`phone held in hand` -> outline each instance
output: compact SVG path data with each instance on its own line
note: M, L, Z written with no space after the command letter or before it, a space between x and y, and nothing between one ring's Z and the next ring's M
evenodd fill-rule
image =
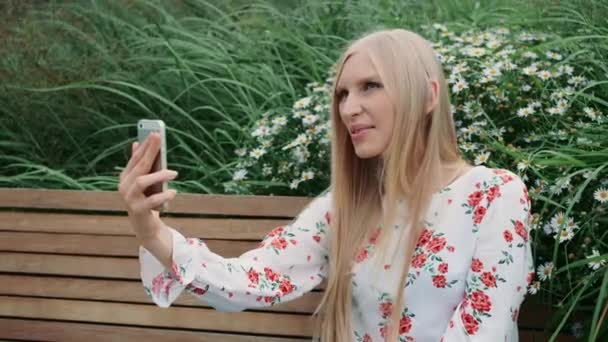
M162 120L154 120L142 119L138 121L137 126L138 141L140 145L142 144L150 133L155 132L160 135L161 141L159 153L157 154L149 173L154 173L167 168L166 143L166 134L165 125ZM168 182L163 182L150 185L143 193L147 197L168 190ZM160 212L165 212L168 208L168 204L166 201L164 204L156 208L154 208Z

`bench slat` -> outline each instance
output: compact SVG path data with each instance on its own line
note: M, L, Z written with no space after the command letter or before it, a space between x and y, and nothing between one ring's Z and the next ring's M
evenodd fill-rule
M145 294L141 281L110 280L73 278L11 275L0 274L0 295L11 295L39 297L73 299L96 300L117 302L140 303L152 304L151 299ZM270 307L255 309L255 311L263 311L297 313L304 313L311 314L316 308L323 293L314 291L308 293L297 299ZM187 306L210 307L203 302L185 291L171 306Z
M72 234L38 233L29 233L0 231L0 251L49 253L109 256L119 256L138 257L138 242L135 237L125 236L92 235ZM210 250L225 257L236 257L258 246L260 242L252 241L204 240Z
M310 341L310 339L286 338L281 338L262 336L250 336L212 333L199 331L173 330L167 330L152 328L145 328L111 325L34 320L28 320L0 318L0 338L5 338L25 340L73 342L90 341L93 335L95 341L112 341L147 342L151 341L158 342L215 342L219 341L226 342L299 342Z
M267 334L284 336L301 337L311 336L312 321L308 315L301 315L281 313L243 312L224 313L209 309L180 307L171 307L163 310L154 305L132 304L56 299L34 298L0 296L0 316L5 316L25 318L67 320L85 322L102 322L116 324L210 330L235 333Z
M7 272L24 274L31 273L35 274L56 275L119 279L136 280L140 280L140 270L138 258L79 256L32 253L4 252L0 252L0 272ZM327 283L323 282L316 288L324 289Z
M127 216L105 215L69 214L22 212L14 212L6 211L0 213L0 230L13 231L70 233L106 235L133 236ZM188 237L198 237L206 239L251 240L260 240L275 227L288 224L290 220L258 219L237 219L197 218L182 218L166 217L162 220L168 225L173 227Z
M246 196L224 195L178 194L170 205L169 213L192 214L207 214L218 215L266 217L295 217L311 199L310 197L280 196ZM0 208L26 208L49 209L96 210L117 212L125 212L121 198L117 191L97 191L5 188L0 188Z

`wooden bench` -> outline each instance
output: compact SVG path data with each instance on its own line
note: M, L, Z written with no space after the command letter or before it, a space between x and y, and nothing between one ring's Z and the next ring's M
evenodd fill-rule
M0 189L0 339L56 341L110 340L117 341L215 341L233 342L254 341L284 342L310 341L312 324L310 317L322 295L322 286L297 300L266 309L231 313L217 312L184 292L170 308L162 309L153 304L144 291L139 277L138 246L116 192L16 189ZM288 223L309 202L311 198L178 194L164 220L186 236L203 238L212 250L225 257L233 257L255 247L270 229ZM538 306L525 305L520 315L520 340L526 342L548 340L542 329L549 312Z

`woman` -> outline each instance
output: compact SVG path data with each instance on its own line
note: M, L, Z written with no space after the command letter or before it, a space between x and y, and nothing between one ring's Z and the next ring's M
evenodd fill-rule
M173 198L173 191L145 199L141 190L156 182L173 179L176 174L168 170L145 176L158 149L158 136L152 136L140 148L134 143L134 153L121 177L120 191L128 208L130 221L139 240L142 282L157 306L168 307L184 289L220 310L240 310L292 300L315 288L323 279L327 279L327 288L317 311L317 335L324 341L517 341L517 315L533 270L528 234L530 206L527 190L521 179L509 171L469 165L459 154L446 83L441 67L429 43L415 33L398 29L371 33L353 42L346 50L337 65L331 107L332 133L332 176L329 190L312 201L289 226L276 228L268 234L259 247L236 258L225 259L209 251L203 241L185 238L174 229L166 226L150 208ZM282 245L275 243L289 233L296 244Z

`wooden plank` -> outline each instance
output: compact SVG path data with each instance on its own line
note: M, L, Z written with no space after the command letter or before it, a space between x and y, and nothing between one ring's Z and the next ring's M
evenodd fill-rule
M105 278L130 279L140 279L139 260L132 258L106 257L74 256L68 255L37 254L30 253L0 252L0 271L5 272L62 275L83 276Z
M0 231L0 251L72 254L98 256L119 256L138 257L139 243L135 237L126 236L93 235L71 234L39 233ZM237 257L250 250L258 247L259 241L204 240L210 250L225 257Z
M224 215L236 216L295 217L312 198L308 197L280 196L246 196L224 195L183 194L179 193L171 203L168 213ZM92 191L8 188L0 188L0 208L26 208L49 209L94 210L117 212L125 212L124 204L117 191Z
M58 275L87 277L137 280L141 280L139 260L134 258L81 256L29 253L7 252L0 252L0 272L7 272L23 274L31 274ZM316 289L324 289L327 282L322 282Z
M237 312L229 313L200 308L174 307L162 308L152 305L114 303L57 299L31 298L22 297L0 296L0 316L4 316L24 318L47 319L102 323L208 330L236 333L263 334L297 337L312 336L312 321L308 315L285 314L254 312Z
M199 331L173 330L150 328L143 328L124 326L65 322L0 318L0 338L27 340L36 340L70 342L80 342L84 341L95 342L121 342L125 341L134 342L173 342L177 341L184 342L298 342L310 341L310 338L282 338L261 336L222 334Z
M11 295L54 298L96 300L105 301L135 303L152 303L151 299L145 294L141 281L108 280L100 279L65 278L65 277L13 275L0 274L0 295ZM323 292L308 292L298 299L265 308L257 308L253 311L283 312L312 314L320 301ZM179 296L172 306L194 306L210 308L209 306L194 296L186 294Z
M126 216L105 215L69 214L22 212L15 212L5 211L0 213L0 230L9 231L18 231L91 234L104 235L134 236ZM267 233L277 226L288 224L290 220L263 219L185 218L166 217L162 220L169 226L173 227L187 237L197 237L205 239L250 240L260 241Z

